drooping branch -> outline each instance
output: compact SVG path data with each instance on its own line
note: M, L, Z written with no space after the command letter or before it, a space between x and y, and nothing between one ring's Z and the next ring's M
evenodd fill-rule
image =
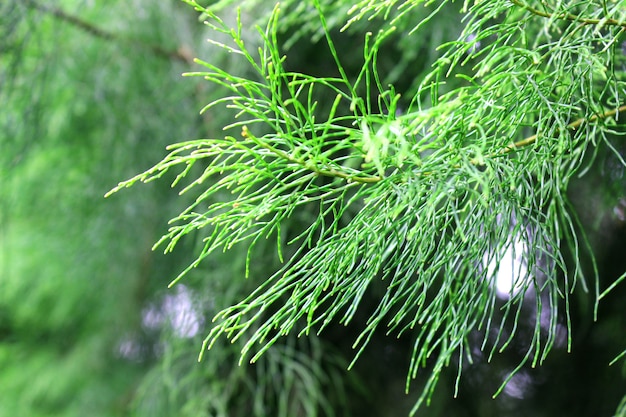
M61 9L47 6L40 3L34 0L25 0L27 6L51 16L61 21L65 22L98 38L109 41L122 42L130 44L141 49L148 50L156 56L164 59L180 61L186 63L193 63L192 58L189 52L183 48L175 50L168 50L158 45L150 44L133 39L111 32L105 30L77 16L69 14Z

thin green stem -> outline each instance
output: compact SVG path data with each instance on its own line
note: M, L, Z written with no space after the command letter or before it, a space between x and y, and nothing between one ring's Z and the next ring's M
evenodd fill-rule
M295 158L287 153L276 148L260 140L252 135L247 126L243 126L242 131L242 136L253 140L260 146L272 152L281 158L301 166L319 175L324 176L335 177L343 179L349 182L366 183L374 183L379 182L382 178L378 176L354 176L344 172L333 169L322 169L315 165L298 158Z

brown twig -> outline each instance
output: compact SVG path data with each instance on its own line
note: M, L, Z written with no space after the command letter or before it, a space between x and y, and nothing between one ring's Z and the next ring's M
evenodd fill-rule
M592 122L599 119L605 119L621 112L626 112L626 105L622 105L622 106L599 115L594 115L589 118L580 118L569 124L567 126L568 129L575 130L579 128L583 123L588 122ZM505 147L499 154L505 154L536 142L539 135L535 134Z
M148 50L158 57L170 60L172 59L184 62L189 64L193 62L189 52L182 48L175 50L167 50L159 45L149 44L107 31L84 20L77 16L69 14L60 9L43 5L34 0L25 0L25 3L32 8L49 15L57 19L65 22L90 34L91 35L104 40L125 42L131 44L140 48Z
M588 25L596 25L600 24L614 26L620 26L626 29L626 21L619 21L615 19L592 19L586 18L570 13L559 13L553 14L536 9L525 3L519 0L511 0L512 3L527 10L531 13L541 17L558 19L572 21Z

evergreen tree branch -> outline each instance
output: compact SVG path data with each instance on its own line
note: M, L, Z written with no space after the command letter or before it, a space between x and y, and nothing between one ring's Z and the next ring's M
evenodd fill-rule
M541 364L556 343L560 298L564 299L568 344L571 339L569 313L570 296L576 284L586 287L581 258L589 248L565 195L570 178L578 172L587 151L607 140L610 123L591 123L626 111L624 103L624 85L614 69L615 41L620 25L600 31L566 13L564 26L556 13L549 22L532 19L533 10L512 7L510 1L473 2L466 27L423 79L405 112L396 114L398 96L392 86L384 87L375 64L385 31L372 44L365 36L364 62L354 82L343 68L319 4L315 0L328 47L341 77L315 77L285 70L277 38L279 7L275 7L265 29L257 28L263 45L251 51L241 37L243 23L239 14L234 28L192 0L185 0L207 17L207 24L234 46L213 42L239 58L256 74L245 78L206 62L207 71L194 73L227 89L229 95L207 104L205 112L219 104L236 111L235 120L223 129L241 128L241 137L203 139L170 146L171 153L153 168L120 184L114 190L160 177L171 167L182 167L173 185L187 175L195 162L202 160L203 170L182 192L209 181L193 204L179 216L159 243L167 242L166 252L191 230L209 229L198 259L172 283L218 248L225 250L245 240L250 250L260 238L275 235L281 252L281 224L299 208L309 216L286 245L293 245L283 267L238 303L219 312L203 346L209 348L221 337L246 340L241 355L255 361L279 338L294 332L320 332L332 322L350 324L365 294L375 285L383 293L355 342L356 359L380 327L398 336L409 332L415 340L407 375L407 386L428 363L434 368L415 409L431 395L441 371L456 356L475 349L468 342L470 335L484 331L483 349L489 358L512 345L523 306L534 300L535 320L527 351L519 366ZM523 265L514 274L517 291L512 290L500 313L496 297L496 266L504 262L518 240L523 246ZM320 90L336 97L330 109L320 110L316 100ZM380 12L374 1L363 1L361 15ZM467 40L471 33L484 42L483 50ZM515 142L530 127L537 133ZM338 178L344 181L318 181L320 175ZM512 158L498 157L523 148ZM435 8L428 18L435 19L440 9ZM378 107L371 104L374 95L379 95ZM566 262L563 247L572 256ZM611 46L599 51L598 43Z

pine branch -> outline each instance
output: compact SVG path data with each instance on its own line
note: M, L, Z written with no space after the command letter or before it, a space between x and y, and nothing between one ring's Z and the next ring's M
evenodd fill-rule
M541 364L555 344L559 316L565 313L569 344L572 338L569 317L570 296L576 286L586 287L581 257L590 248L565 196L570 178L578 172L587 152L608 142L611 123L595 123L625 111L626 86L615 66L615 38L623 29L620 23L598 32L592 23L570 13L538 16L549 18L537 23L536 13L518 0L475 1L463 31L446 49L423 79L404 114L396 114L400 97L394 87L382 84L376 57L391 29L366 35L362 67L353 80L342 65L340 51L333 43L319 0L314 2L339 77L314 77L285 70L277 35L280 7L275 7L265 27L257 30L263 45L251 51L241 35L244 24L239 12L234 28L192 0L184 0L207 16L207 25L231 43L213 41L255 73L251 77L238 76L211 63L201 62L208 70L194 73L226 89L225 96L206 105L204 112L224 105L237 114L225 130L241 128L240 138L229 136L179 143L169 147L170 154L148 171L118 185L112 192L139 182L155 180L174 167L181 169L173 185L184 179L197 161L203 161L203 171L180 191L198 190L197 200L175 219L161 242L169 252L190 230L209 230L197 260L175 279L172 284L217 249L227 250L239 242L247 242L251 251L258 239L276 236L281 255L281 225L297 210L310 210L303 232L288 242L293 248L283 267L240 302L218 313L203 348L210 348L220 337L245 340L241 356L255 361L280 338L294 332L320 332L332 322L350 323L373 282L383 282L379 302L355 342L356 360L378 328L397 335L411 334L415 341L407 374L407 386L428 363L434 367L413 412L430 397L444 366L471 351L469 336L481 331L485 338L480 347L488 358L512 345L521 311L531 298L537 313L527 352L518 367ZM519 241L525 249L514 287L499 312L493 265L501 264ZM398 0L364 0L355 7L355 20L370 14L385 17ZM392 22L411 21L410 13L422 1L405 1ZM320 111L318 96L334 96L332 103ZM437 18L443 2L432 9L426 20ZM371 97L378 95L378 110L374 111ZM565 261L562 248L568 249L572 259ZM518 139L531 127L535 134ZM550 323L541 322L547 310ZM320 181L321 175L338 181ZM558 309L563 298L566 311Z

